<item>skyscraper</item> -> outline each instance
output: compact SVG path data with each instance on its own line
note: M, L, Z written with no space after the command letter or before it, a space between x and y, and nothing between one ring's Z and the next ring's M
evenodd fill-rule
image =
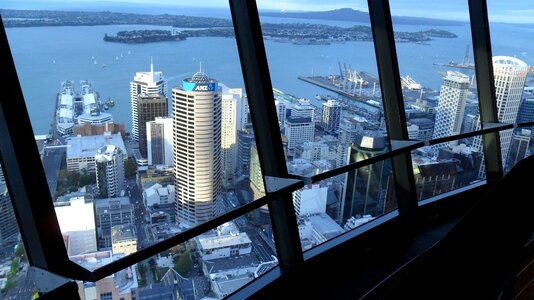
M375 217L384 213L385 202L385 194L387 183L387 179L392 170L389 159L368 166L357 169L348 173L346 177L345 189L343 193L339 218L343 224L351 217L360 217L364 215L371 215ZM368 159L386 152L387 148L386 137L378 132L372 131L364 131L359 133L350 149L348 164L357 162Z
M142 93L138 95L137 112L138 127L139 139L139 150L143 157L147 157L147 131L146 124L147 122L155 120L156 117L166 117L168 114L168 102L166 97L162 95L156 94L148 94Z
M173 153L173 119L170 117L162 118L164 117L156 117L155 120L146 123L147 139L147 157L149 165L164 165L169 167L173 165L172 157Z
M238 160L237 158L238 164L237 168L238 170L238 174L241 176L249 177L250 171L250 167L251 147L255 142L255 138L253 128L251 123L249 123L244 126L244 128L238 131Z
M131 109L132 113L132 132L131 130L132 137L135 141L139 140L139 128L138 111L137 113L138 105L138 95L143 93L148 94L159 94L168 97L167 88L167 84L162 73L163 72L154 72L153 65L151 62L150 72L137 72L135 76L134 75L134 80L130 82Z
M183 80L182 86L172 88L174 137L173 150L174 172L175 180L178 221L186 225L191 226L205 222L213 218L216 214L216 206L221 193L222 165L221 138L221 91L216 80L210 78L200 70L190 78Z
M122 150L118 147L113 145L107 145L97 150L95 157L96 171L96 182L99 193L98 194L99 198L106 198L119 197L122 190L124 190L124 159Z
M447 71L447 75L445 76L441 87L435 122L435 126L433 134L433 139L460 134L461 132L467 95L470 81L468 76L456 71ZM455 145L456 141L451 142L451 144Z
M495 82L495 88L498 119L499 123L515 123L517 118L519 108L528 70L528 65L524 62L514 57L502 56L495 56L493 59L493 66ZM513 130L506 130L500 131L501 151L503 166L506 170L506 164L509 153ZM482 153L482 137L477 135L474 139L474 146ZM481 165L480 177L484 177L485 171L485 165L483 162ZM481 129L480 120L477 125L477 130Z
M334 131L338 129L340 124L341 116L341 106L334 100L329 100L325 103L323 103L322 117L321 124L325 131Z
M18 239L19 230L13 209L12 203L6 186L4 183L0 183L0 259L3 259L5 254L15 245Z
M236 171L238 150L237 137L237 131L243 127L243 117L242 110L244 107L242 104L243 98L242 89L229 89L225 86L221 84L222 88L222 111L221 116L222 120L221 125L221 140L222 154L223 176L223 185L228 187L234 185L234 175Z

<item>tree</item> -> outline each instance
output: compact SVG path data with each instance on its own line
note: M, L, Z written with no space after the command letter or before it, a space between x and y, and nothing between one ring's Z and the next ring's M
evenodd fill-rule
M183 277L187 277L189 272L191 269L193 264L190 256L188 252L183 252L178 258L175 262L174 266L176 271Z
M22 244L18 244L15 250L15 256L18 257L24 258L23 257L25 256L25 252L24 248Z
M124 165L125 173L125 177L132 177L136 175L137 168L136 164L133 159L129 158L125 161Z

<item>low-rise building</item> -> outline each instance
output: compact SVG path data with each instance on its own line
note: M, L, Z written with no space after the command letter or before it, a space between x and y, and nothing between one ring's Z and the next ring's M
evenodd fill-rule
M125 160L128 158L127 151L123 140L120 134L112 134L107 132L102 135L80 136L66 138L67 147L66 160L67 166L67 170L70 171L82 172L83 169L89 173L94 173L96 168L95 161L95 156L97 153L98 149L108 145L113 145L121 149Z

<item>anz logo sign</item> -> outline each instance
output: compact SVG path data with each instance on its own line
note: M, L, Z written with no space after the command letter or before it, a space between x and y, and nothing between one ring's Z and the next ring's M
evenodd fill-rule
M210 83L208 84L196 84L195 88L194 86L194 91L215 91L216 87L216 84L214 83Z
M202 83L197 83L188 81L184 81L182 86L185 91L207 92L213 91L217 91L218 89L218 82Z

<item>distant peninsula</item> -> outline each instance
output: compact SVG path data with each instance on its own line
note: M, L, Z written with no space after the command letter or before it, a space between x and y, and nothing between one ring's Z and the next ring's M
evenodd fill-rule
M260 16L271 17L306 19L326 20L337 21L342 21L366 23L370 24L370 18L368 12L365 12L348 8L341 8L336 10L324 11L294 12L270 12L264 11L260 12ZM399 16L392 16L393 24L400 25L416 25L439 26L451 26L464 25L465 22L428 18Z
M146 43L168 41L180 41L195 37L234 37L233 23L229 19L166 14L158 15L109 12L29 10L0 9L5 27L63 26L128 25L150 25L169 26L171 29L121 31L113 35L107 34L102 38L107 42L130 43ZM355 41L372 41L372 33L369 25L355 25L351 27L344 27L307 23L262 23L262 30L264 38L272 41L306 45L314 44L323 45ZM353 20L368 20L368 14L363 12L350 9L341 9L332 11L301 13L269 13L268 15L274 16L327 19L345 20L349 18ZM457 38L455 34L448 31L436 29L430 29L425 31L407 32L395 32L395 41L400 42L426 44L434 38ZM436 26L443 25L442 20L419 18L410 18L410 20L427 21L432 20ZM452 21L444 21L451 25ZM406 21L406 17L399 17Z
M5 27L32 27L55 26L84 26L107 25L152 25L169 26L183 28L229 27L233 26L231 20L220 18L202 17L164 14L160 15L125 13L121 13L105 11L101 12L81 11L61 11L39 10L26 10L0 9L0 13Z
M358 25L347 28L317 24L302 23L280 24L273 24L267 23L262 25L262 32L265 39L277 42L291 43L301 45L327 45L335 43L341 43L353 41L372 41L372 32L369 26ZM234 33L233 28L209 28L205 29L185 30L144 30L122 31L118 32L116 36L105 35L103 40L108 42L131 43L144 43L166 41L182 41L188 38L199 37L234 37ZM434 38L457 38L456 34L444 30L430 29L431 30L412 32L395 32L395 41L401 43L413 43L426 44Z

